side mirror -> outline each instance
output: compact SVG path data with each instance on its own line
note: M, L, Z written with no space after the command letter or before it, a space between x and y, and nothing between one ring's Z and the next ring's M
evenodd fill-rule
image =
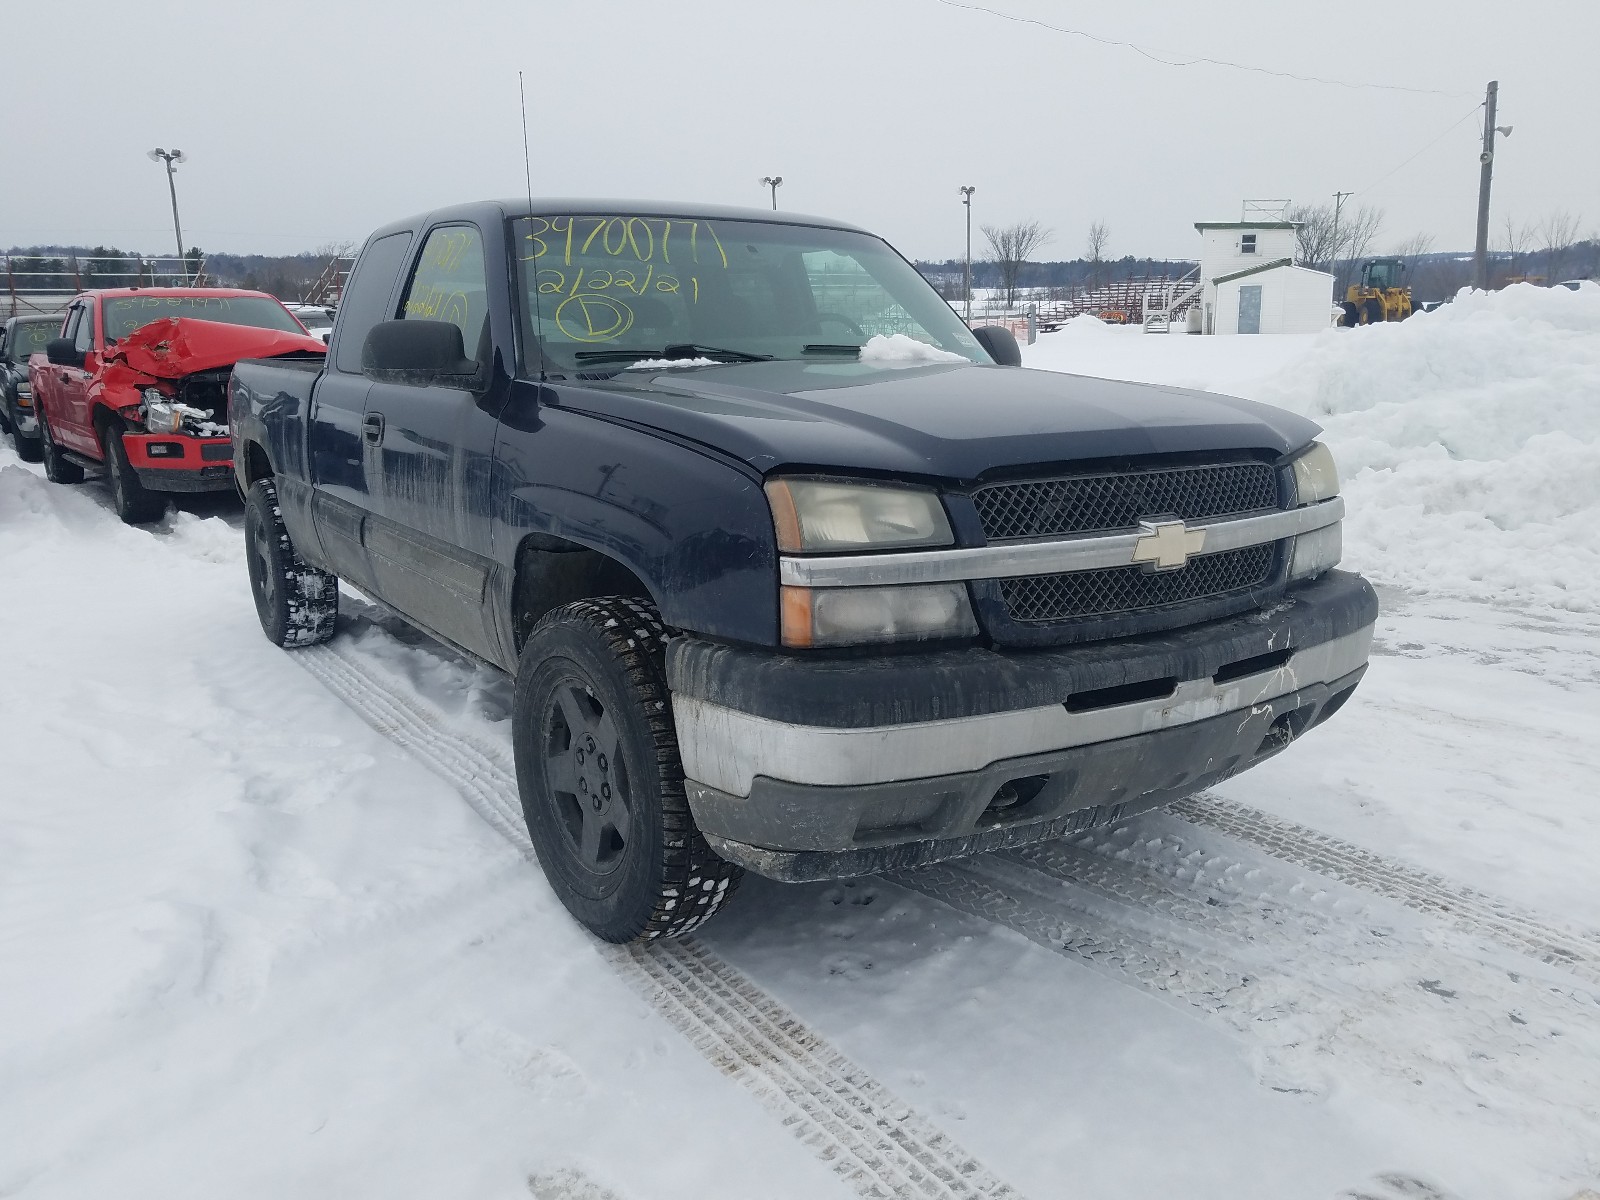
M973 335L994 360L1001 365L1018 367L1022 365L1021 351L1015 337L1009 329L1001 326L981 326L972 330Z
M460 328L452 323L426 320L391 320L374 325L367 335L362 349L362 373L375 380L420 386L437 385L477 391L484 387L480 364L466 357Z
M45 352L48 362L54 365L66 367L81 368L84 363L84 354L78 351L72 339L58 338L47 343Z

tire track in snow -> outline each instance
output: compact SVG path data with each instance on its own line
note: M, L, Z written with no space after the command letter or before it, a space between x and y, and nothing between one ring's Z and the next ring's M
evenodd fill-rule
M1589 988L1563 985L1559 971L1519 972L1470 930L1467 937L1389 906L1385 899L1313 878L1262 852L1244 851L1205 830L1169 821L1177 836L1147 822L893 876L893 881L980 917L997 921L1058 953L1220 1022L1247 1039L1258 1080L1278 1090L1324 1094L1350 1083L1404 1105L1422 1104L1496 1136L1548 1140L1547 1154L1557 1161L1599 1141L1600 998Z
M1481 936L1515 952L1564 969L1592 983L1600 983L1600 935L1556 928L1496 897L1265 812L1205 792L1168 805L1166 810L1183 820L1249 844L1281 860L1394 901L1443 920L1462 932Z
M736 969L690 938L639 947L604 947L603 954L634 990L646 999L710 1063L748 1090L861 1197L926 1197L936 1200L1020 1200L1018 1194L914 1109L828 1043ZM484 739L451 728L423 701L408 694L408 684L386 678L337 643L294 651L296 660L379 733L409 751L460 793L473 809L531 860L534 854L522 823L520 801L506 750Z

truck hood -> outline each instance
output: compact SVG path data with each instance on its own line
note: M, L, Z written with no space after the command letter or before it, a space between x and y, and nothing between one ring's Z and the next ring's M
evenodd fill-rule
M626 372L610 380L558 389L562 405L685 437L741 459L763 473L780 467L833 468L975 480L994 469L1096 459L1193 452L1261 450L1282 456L1305 445L1320 431L1316 423L1265 404L1204 392L1027 369L962 363L889 370L853 363L775 361L659 371Z
M271 357L297 351L326 353L325 343L306 335L185 317L160 319L138 329L107 352L107 363L121 363L131 370L153 378L175 380L199 372L229 366L244 358Z

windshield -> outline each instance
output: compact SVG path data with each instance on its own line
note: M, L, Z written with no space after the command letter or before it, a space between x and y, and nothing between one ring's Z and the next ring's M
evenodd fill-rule
M527 342L542 348L548 371L612 372L639 358L660 358L670 346L677 358L704 357L719 361L765 358L853 361L860 346L874 335L902 334L981 364L991 361L964 324L915 269L879 239L862 233L759 221L597 215L520 218L512 222L524 293Z
M281 304L266 297L190 296L157 296L111 297L103 302L106 341L118 341L151 322L165 318L190 318L299 334L304 332Z
M15 363L26 363L31 354L44 352L48 342L59 336L61 326L60 317L45 321L35 321L19 322L13 326L6 347L6 358Z

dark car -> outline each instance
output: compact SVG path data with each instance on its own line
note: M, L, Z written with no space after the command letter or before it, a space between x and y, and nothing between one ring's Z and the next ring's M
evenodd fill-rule
M1365 672L1377 601L1362 578L1339 570L1343 505L1332 459L1310 421L1261 404L1191 391L1025 370L1009 332L967 328L906 260L879 238L841 222L772 212L592 201L471 203L392 224L368 239L344 293L326 363L240 361L229 384L237 482L246 493L247 566L262 628L280 646L310 645L335 634L340 577L450 645L516 675L513 738L524 815L543 869L570 912L614 942L685 933L719 910L745 869L783 880L813 880L904 868L1050 838L1131 815L1209 786L1280 751L1344 704Z
M43 353L47 344L59 335L63 317L59 314L16 316L8 319L0 330L0 423L10 434L17 453L24 461L37 462L41 457L36 411L29 379L28 360L33 353Z

